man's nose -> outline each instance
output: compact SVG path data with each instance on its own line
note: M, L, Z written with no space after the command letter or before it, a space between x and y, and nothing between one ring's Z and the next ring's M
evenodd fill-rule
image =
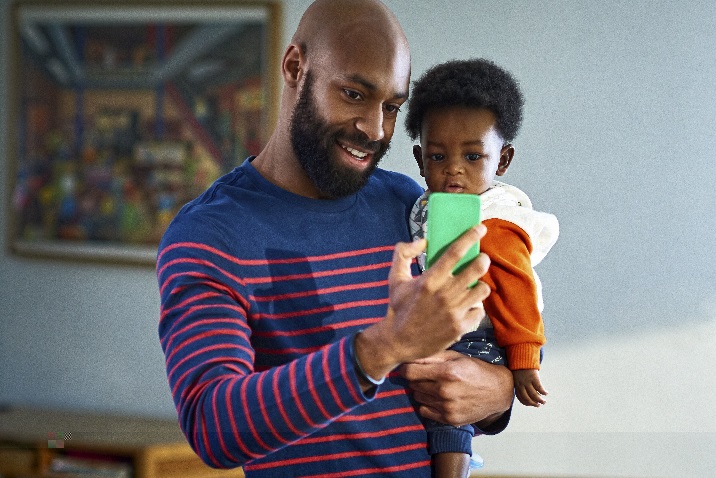
M366 108L361 115L356 121L356 128L367 136L370 141L381 141L385 136L384 126L383 122L384 118L382 104L380 108Z

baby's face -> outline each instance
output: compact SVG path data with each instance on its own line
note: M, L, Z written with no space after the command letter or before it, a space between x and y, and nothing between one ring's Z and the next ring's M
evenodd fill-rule
M421 168L421 172L429 189L434 192L443 192L481 194L491 187L495 176L504 174L510 162L513 151L511 146L502 147L504 143L496 128L496 117L490 110L482 108L450 107L430 110L423 119L421 137L421 146L414 148L414 154Z

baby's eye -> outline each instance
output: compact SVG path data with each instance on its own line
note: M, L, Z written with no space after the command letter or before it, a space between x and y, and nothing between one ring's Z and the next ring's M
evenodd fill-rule
M440 161L444 159L445 158L444 155L440 154L433 154L428 156L428 158L432 161Z
M481 160L481 154L477 153L472 153L470 154L466 154L465 157L468 161L478 161L480 158Z

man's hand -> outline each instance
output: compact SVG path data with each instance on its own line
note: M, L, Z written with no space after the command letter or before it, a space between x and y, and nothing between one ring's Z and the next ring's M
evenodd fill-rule
M511 407L513 396L513 386L512 373L504 366L490 364L464 355L454 351L443 351L431 357L405 364L399 369L403 376L408 380L416 401L420 404L419 412L422 416L439 422L458 426L475 423L481 428L487 427Z
M480 281L474 288L468 287L485 274L489 266L489 258L482 253L457 275L451 274L454 267L471 246L484 236L486 228L481 224L469 230L454 242L431 268L416 278L411 275L411 263L425 248L425 240L397 244L389 276L390 297L388 312L384 320L368 328L356 338L355 353L365 372L377 379L384 376L402 363L428 357L446 348L475 326L484 316L482 302L490 293L489 287Z

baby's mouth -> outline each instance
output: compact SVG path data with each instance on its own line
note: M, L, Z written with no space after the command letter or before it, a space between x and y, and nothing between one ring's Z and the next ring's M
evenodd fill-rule
M462 184L452 182L454 183L449 183L444 186L443 191L444 192L454 193L458 193L462 192L466 189L465 188Z

